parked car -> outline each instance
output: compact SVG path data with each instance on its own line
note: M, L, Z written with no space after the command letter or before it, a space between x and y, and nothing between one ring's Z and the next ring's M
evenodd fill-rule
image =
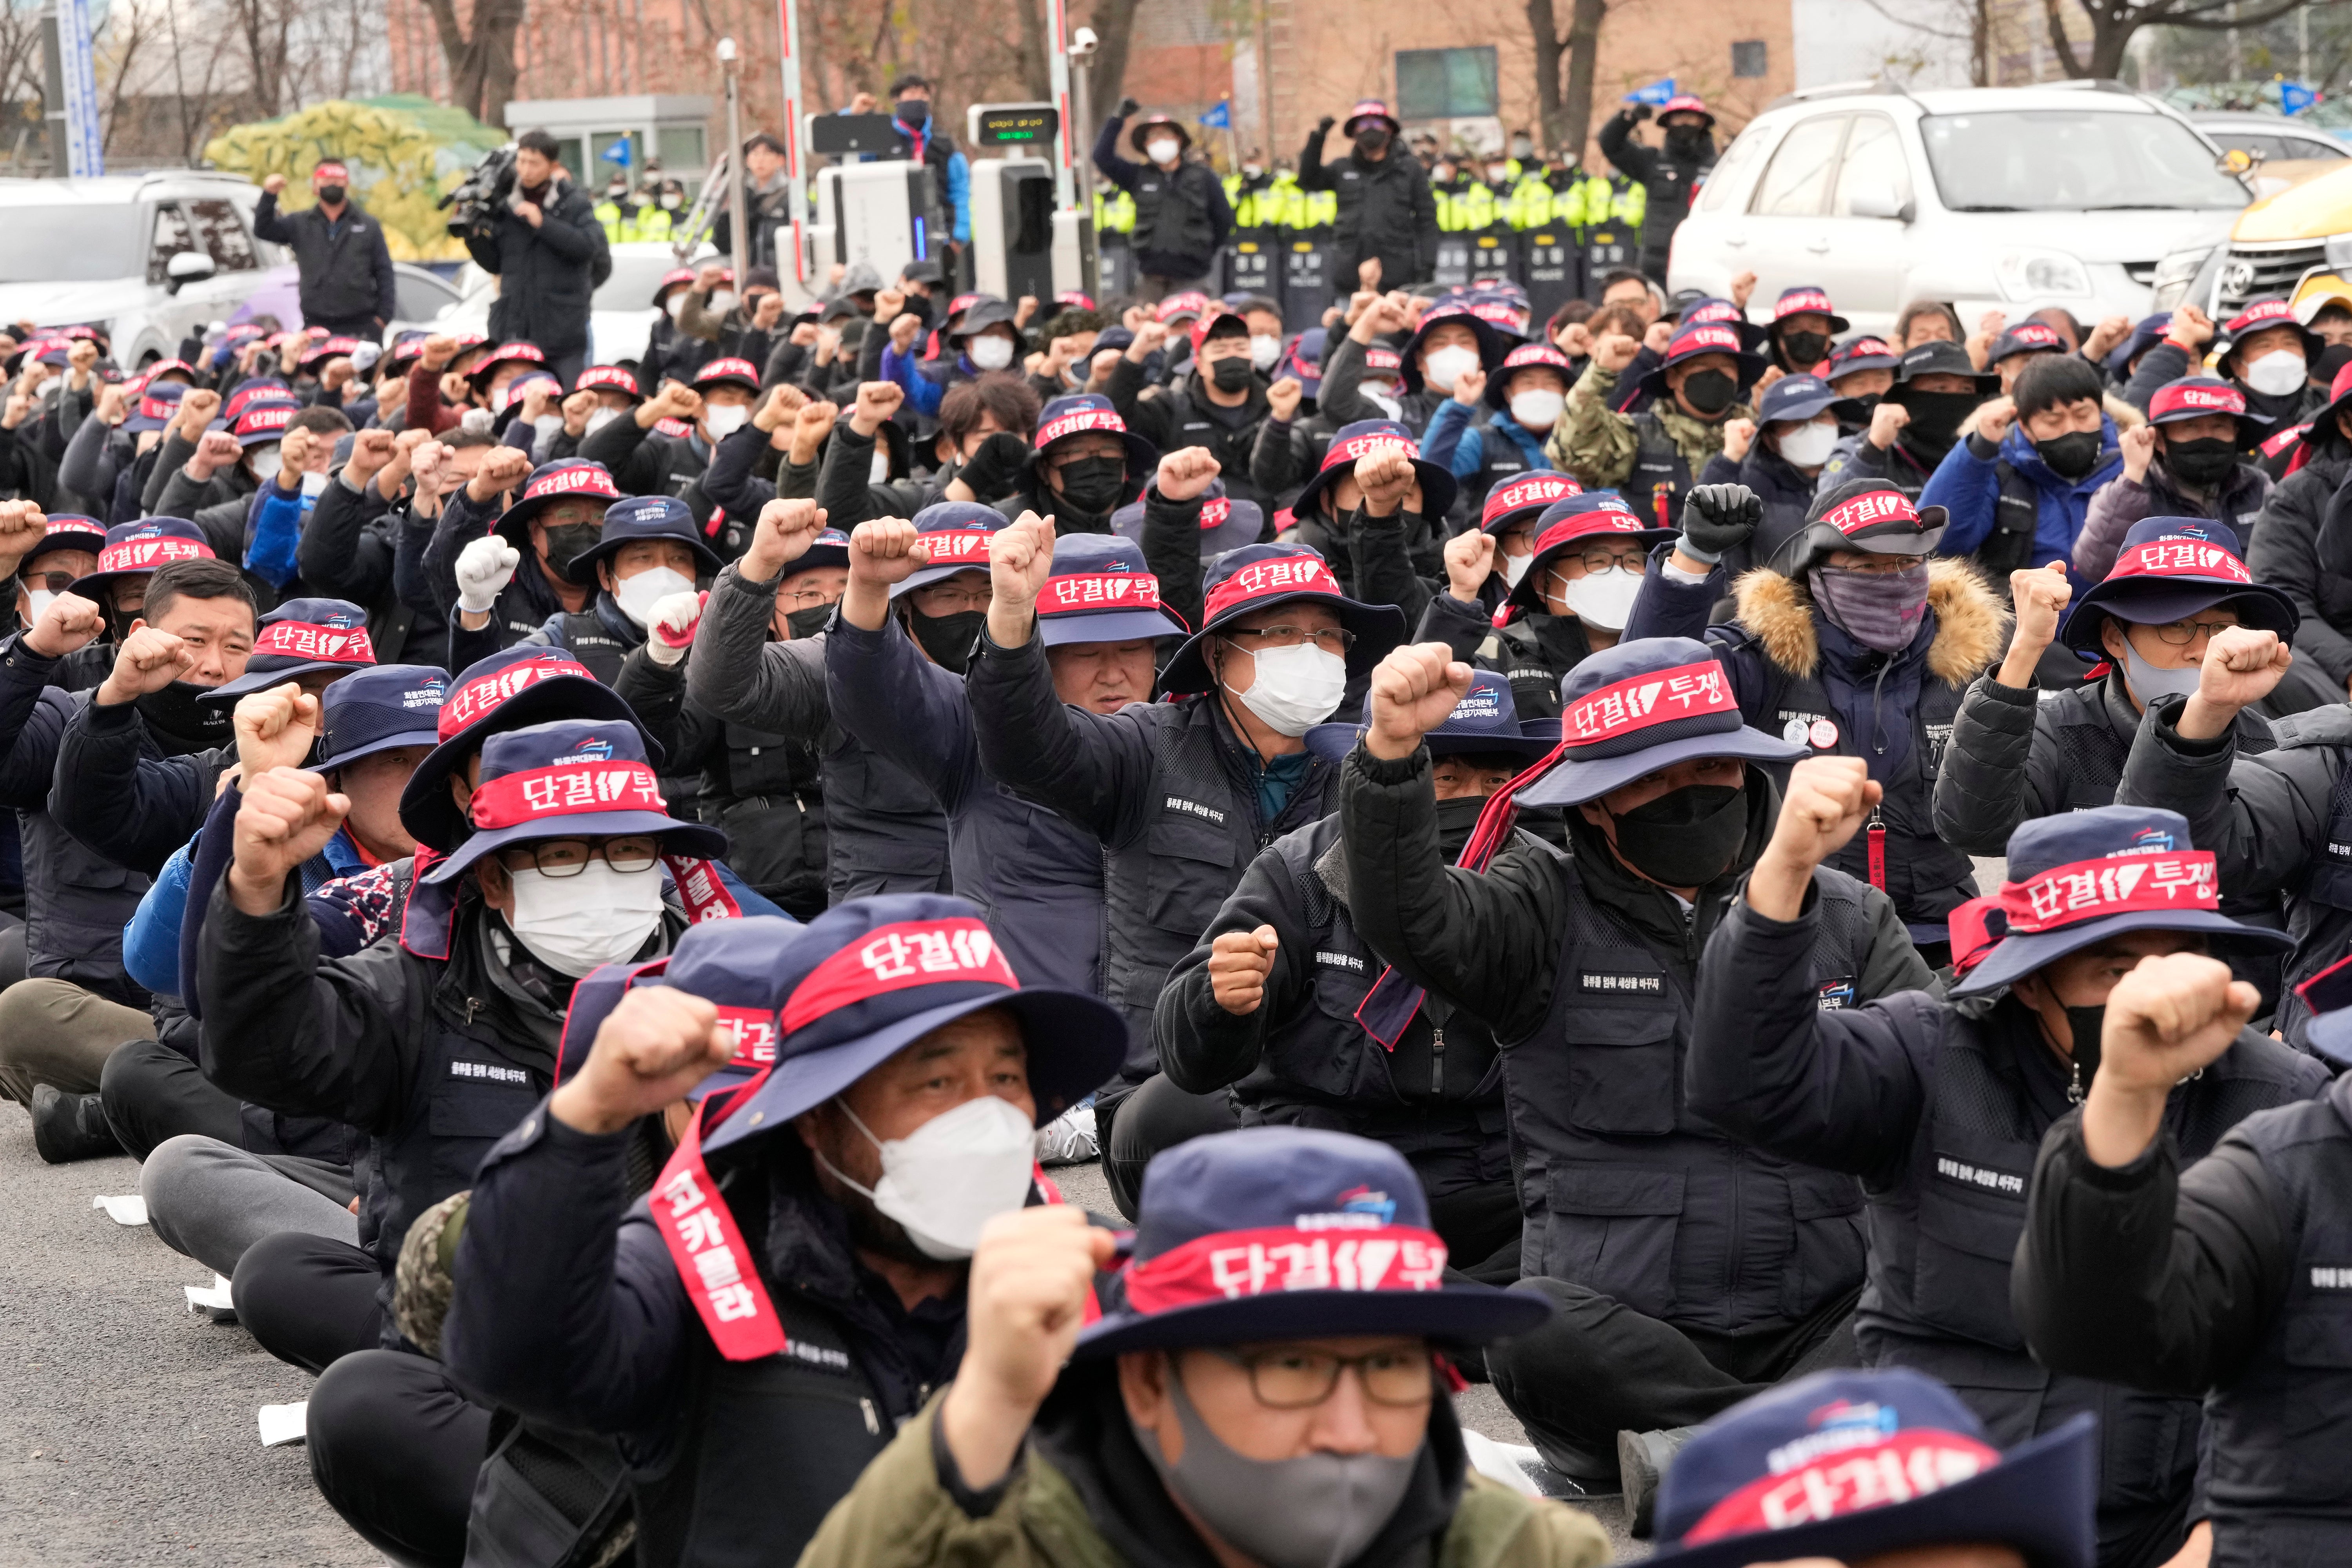
M625 242L610 246L614 264L611 277L592 295L590 363L635 363L643 357L654 324L663 313L651 304L661 278L673 268L720 259L716 251L706 246L690 264L680 263L667 242ZM455 281L461 297L430 325L437 331L467 330L487 332L490 309L497 297L499 279L468 261Z
M2015 318L2039 307L2063 306L2079 319L2147 313L2160 258L2190 246L2217 244L2253 194L2242 179L2220 167L2222 152L2175 110L2110 82L2065 82L2026 88L1916 91L1869 83L1814 89L1780 100L1740 132L1706 180L1673 242L1668 287L1725 294L1739 271L1757 272L1756 309L1765 310L1784 287L1820 285L1856 327L1885 331L1906 302L1923 298L1949 302L1970 327L1990 308Z
M2292 166L2317 171L2299 183L2264 196L2242 213L2221 241L2187 247L2168 257L2158 268L2157 307L2168 309L2188 300L2222 321L2253 299L2284 294L2296 300L2307 316L2321 297L2352 293L2352 160L2341 159L2324 163L2300 162Z

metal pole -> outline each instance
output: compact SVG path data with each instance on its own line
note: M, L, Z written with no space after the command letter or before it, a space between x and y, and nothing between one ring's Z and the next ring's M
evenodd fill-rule
M2306 87L2311 86L2308 18L2310 7L2307 4L2297 7L2298 49L2298 80Z
M778 0L782 43L781 69L782 98L783 139L786 150L787 208L792 232L793 278L805 284L811 277L804 231L806 195L802 157L802 73L798 35L798 0ZM778 257L778 273L782 274L782 257Z
M1046 0L1049 41L1049 88L1060 121L1058 155L1055 161L1056 205L1063 211L1074 210L1079 198L1074 138L1079 132L1073 123L1074 110L1069 48L1069 25L1066 0ZM1024 5L1034 0L1020 0Z
M39 15L44 72L44 109L49 160L48 177L66 178L70 172L68 119L60 36L61 16L58 0L49 0Z
M747 283L749 267L756 258L756 249L749 230L745 181L749 164L743 154L740 118L740 86L737 47L731 37L719 39L717 53L724 73L729 163L728 209L730 224L730 265L739 300Z

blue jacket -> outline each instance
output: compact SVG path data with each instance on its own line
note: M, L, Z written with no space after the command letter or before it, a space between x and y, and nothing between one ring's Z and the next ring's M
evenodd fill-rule
M1485 442L1490 433L1517 446L1530 471L1549 471L1557 468L1545 448L1544 441L1521 426L1507 413L1495 413L1484 431L1470 422L1475 412L1449 395L1434 411L1422 437L1421 455L1424 459L1447 467L1456 479L1467 482L1475 477L1485 464Z
M1921 492L1920 506L1943 505L1950 517L1938 553L1960 557L1974 553L1992 533L2000 495L1999 465L2004 463L2036 493L2037 515L2032 565L2063 560L2078 595L2092 584L2072 568L2073 546L2085 521L2091 496L2121 471L2118 431L2112 419L2102 416L2102 456L2092 470L2077 480L2066 480L2051 470L2018 424L2014 423L1997 448L1974 433L1955 444Z
M935 375L925 371L925 363L913 354L899 354L893 345L881 350L880 378L897 383L904 390L907 407L924 416L936 416L946 389L956 381L977 378L982 372L968 356L959 352L952 363L952 369Z

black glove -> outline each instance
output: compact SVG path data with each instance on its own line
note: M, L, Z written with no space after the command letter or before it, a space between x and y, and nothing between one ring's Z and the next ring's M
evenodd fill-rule
M959 476L982 501L994 500L1012 491L1030 455L1030 449L1017 434L998 432L986 437Z
M1140 109L1139 101L1131 97L1123 97L1114 111L1114 118L1123 121L1134 116Z
M1645 103L1632 105L1623 112L1635 124L1645 122L1653 117L1653 107Z
M1318 136L1328 134L1337 123L1336 118L1326 114L1319 120L1317 126L1317 132Z
M1749 540L1763 519L1762 501L1749 488L1736 484L1697 486L1687 494L1682 511L1681 553L1710 564L1718 562L1724 552Z

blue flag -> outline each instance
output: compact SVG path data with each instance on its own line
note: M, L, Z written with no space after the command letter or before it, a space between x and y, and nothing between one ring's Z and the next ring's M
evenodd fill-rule
M1669 78L1657 80L1637 89L1626 95L1625 101L1661 107L1676 95L1677 84L1675 79Z
M1212 128L1227 129L1231 123L1231 105L1229 100L1222 100L1202 114L1199 119L1199 123Z
M604 161L613 162L625 170L633 164L633 142L627 138L624 137L608 147L602 155Z
M2308 110L2317 101L2317 93L2306 84L2292 81L2281 81L2280 86L2282 113L2292 116Z

